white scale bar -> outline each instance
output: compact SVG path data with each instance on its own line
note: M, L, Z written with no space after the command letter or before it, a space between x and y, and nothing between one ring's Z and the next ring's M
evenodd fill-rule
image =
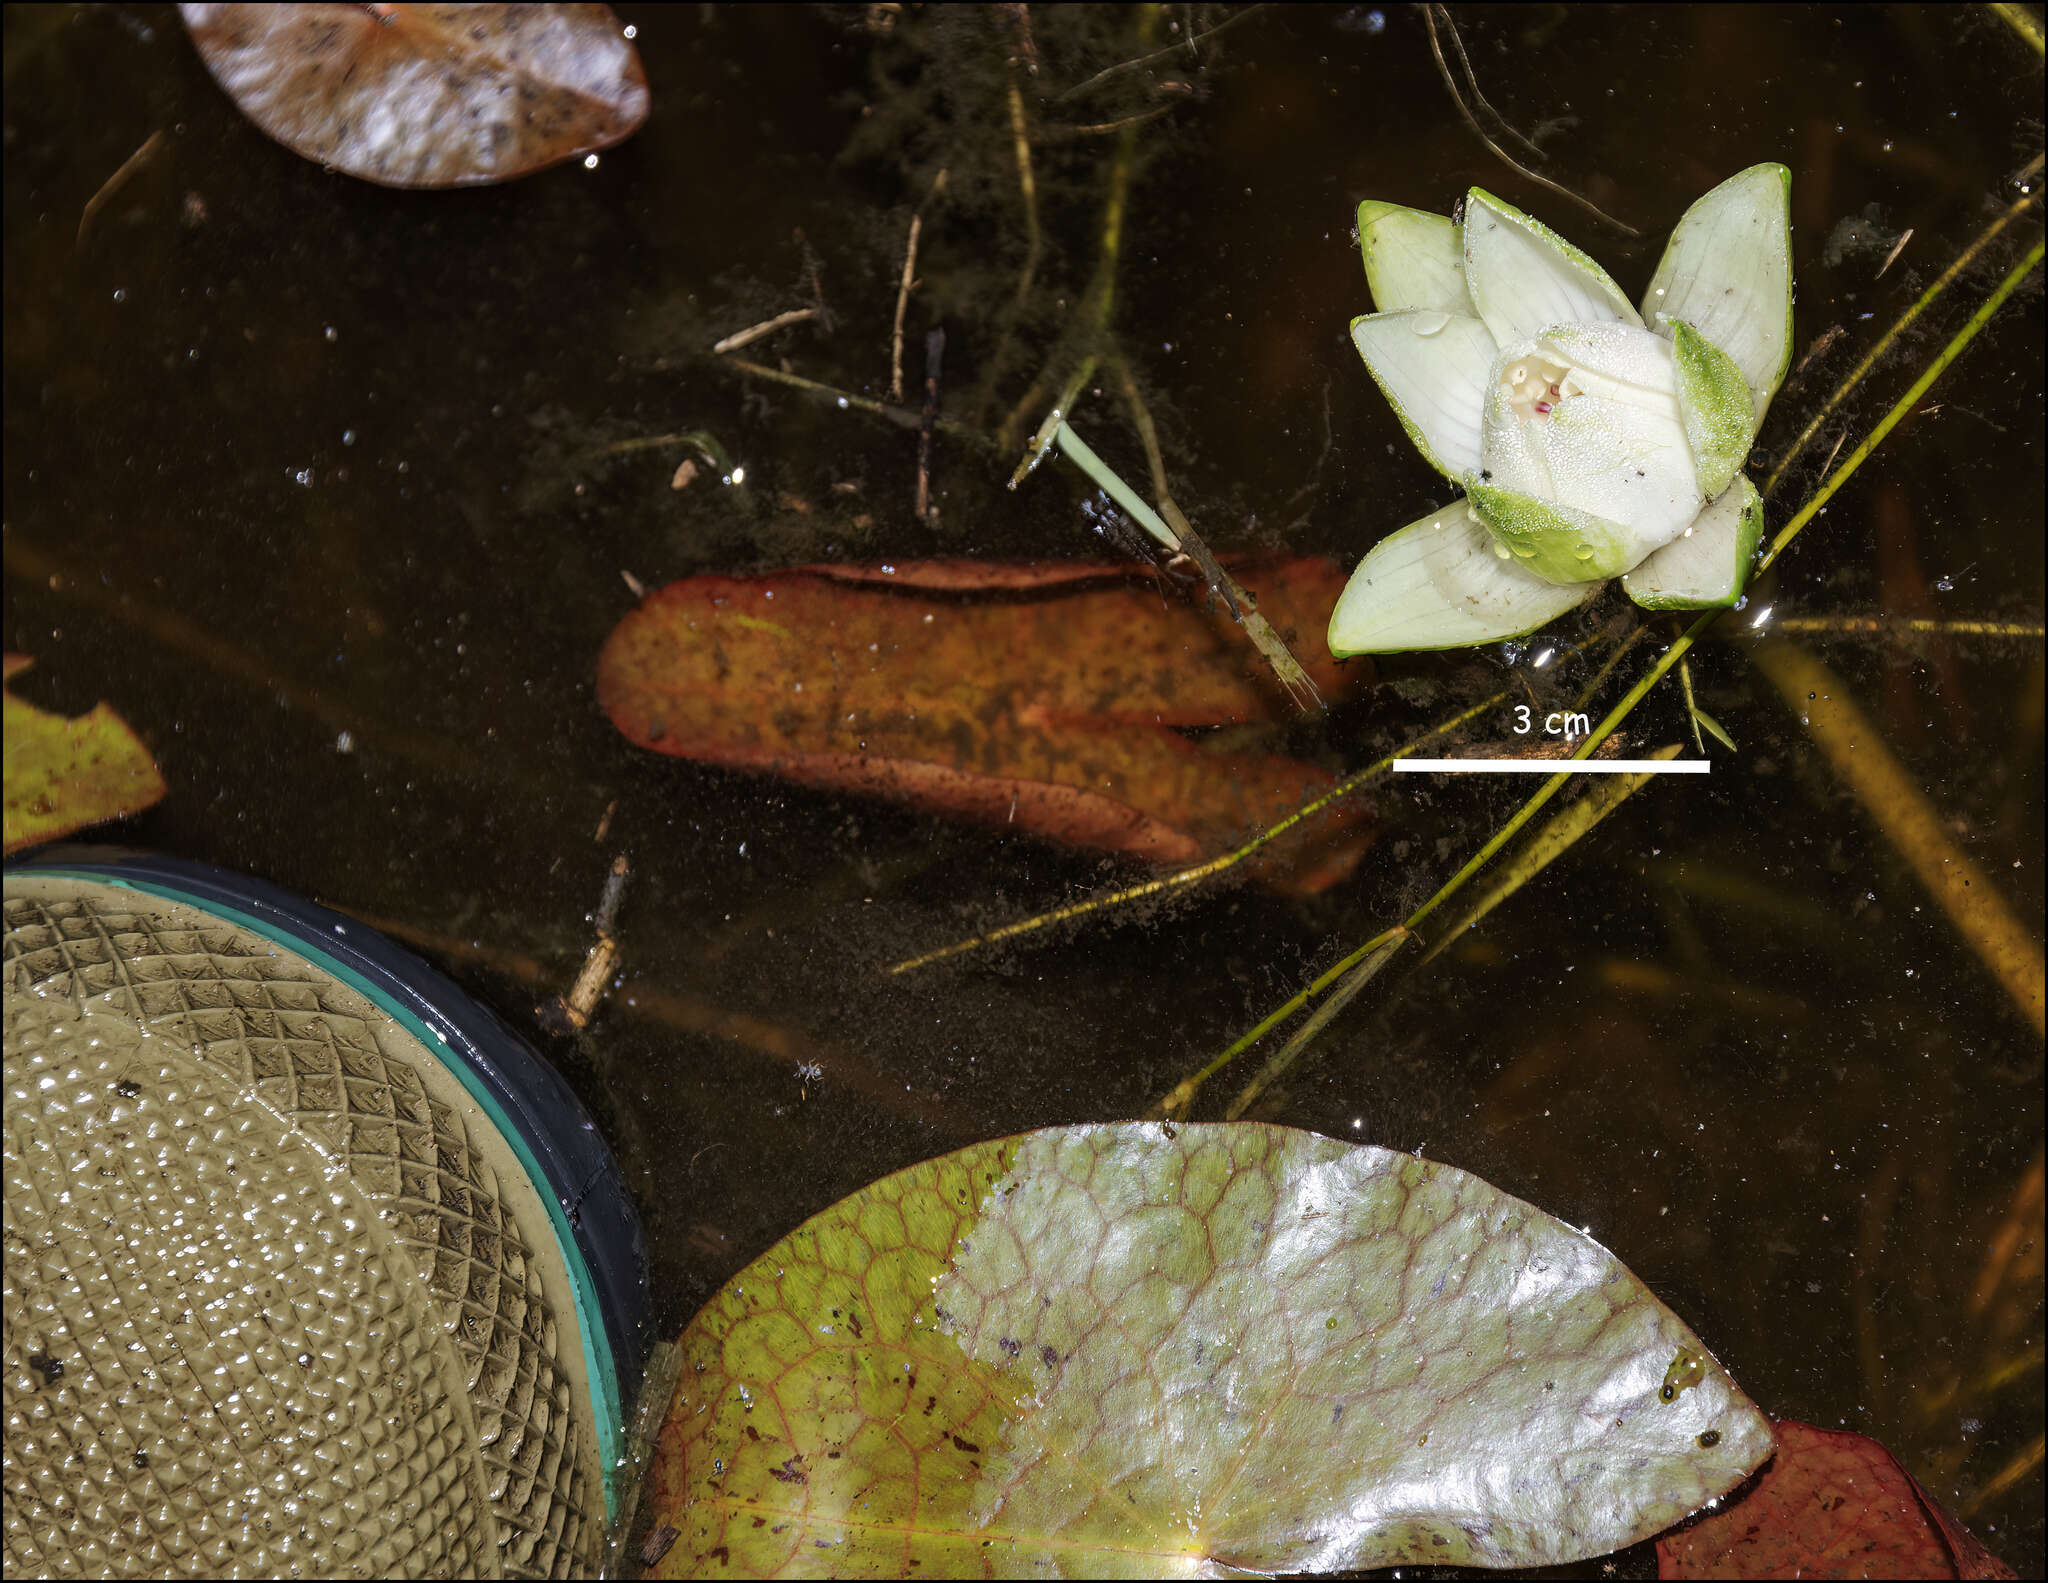
M1607 774L1637 773L1664 774L1709 774L1711 760L1648 760L1602 759L1576 760L1483 758L1479 759L1395 759L1391 766L1394 772L1549 774L1566 773Z

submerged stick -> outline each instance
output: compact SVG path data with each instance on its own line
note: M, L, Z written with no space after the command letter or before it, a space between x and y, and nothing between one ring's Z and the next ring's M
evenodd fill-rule
M926 335L924 400L919 438L915 513L920 520L927 520L933 515L930 503L930 465L933 433L937 414L942 361L946 338L944 326L937 326Z
M727 336L715 343L710 350L715 354L725 354L748 345L790 325L811 320L820 317L819 308L812 306L787 311Z
M150 135L87 201L82 210L74 245L82 252L91 226L101 210L135 173L151 161L162 146L165 134L161 127Z
M1052 428L1052 443L1080 467L1128 516L1170 552L1188 555L1199 567L1212 592L1221 599L1250 642L1266 660L1289 697L1302 711L1321 707L1324 702L1314 682L1270 623L1259 613L1254 600L1220 564L1171 498L1162 493L1156 512L1062 420ZM1019 473L1027 472L1048 447L1040 445Z
M904 262L893 321L890 398L892 402L900 402L903 394L902 379L902 355L905 319L909 294L915 283L915 264L924 208L922 204L911 218ZM944 191L948 173L944 168L938 172L926 201L928 203Z

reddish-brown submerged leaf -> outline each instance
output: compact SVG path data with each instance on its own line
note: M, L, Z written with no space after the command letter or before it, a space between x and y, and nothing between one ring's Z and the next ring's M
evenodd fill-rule
M7 853L58 838L84 826L145 810L163 797L167 788L147 747L109 706L102 702L88 715L69 720L19 700L9 690L4 697L4 846ZM8 653L4 662L4 680L9 682L33 663L28 656Z
M203 60L238 107L267 134L302 156L372 182L395 187L444 187L504 181L616 143L635 131L648 114L649 93L637 54L608 6L543 4L417 5L304 4L184 4L179 8Z
M690 578L654 592L612 633L598 662L599 702L629 740L664 753L771 773L1159 862L1184 863L1226 850L1335 783L1327 771L1283 756L1213 750L1172 728L1286 720L1292 711L1224 611L1196 608L1153 583L1097 567L1005 567L973 562L924 562L872 568L806 567L759 578ZM1307 654L1345 580L1336 564L1304 558L1243 569L1265 615ZM1288 854L1296 887L1317 890L1345 874L1362 848L1363 832L1326 816ZM1326 658L1310 668L1328 696L1346 677Z
M1659 1576L1672 1579L1743 1578L2009 1578L2015 1575L1928 1494L1880 1443L1851 1432L1824 1430L1791 1420L1776 1425L1777 1455L1746 1493L1724 1509L1658 1540Z

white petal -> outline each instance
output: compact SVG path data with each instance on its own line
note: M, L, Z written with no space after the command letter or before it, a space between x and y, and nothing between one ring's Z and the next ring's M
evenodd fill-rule
M1653 406L1666 406L1675 415L1678 378L1672 342L1646 329L1617 323L1554 326L1536 342L1536 350L1553 352L1557 360L1570 364L1580 387L1593 394Z
M1669 320L1669 328L1674 332L1673 351L1679 378L1678 398L1685 430L1694 453L1700 490L1710 499L1722 495L1747 459L1757 429L1749 390L1734 360L1684 320Z
M1625 526L1635 546L1629 565L1678 536L1695 517L1704 502L1693 455L1674 399L1666 409L1587 394L1563 401L1537 436L1554 478L1551 500Z
M1729 488L1703 509L1699 517L1679 538L1650 555L1621 581L1634 602L1648 609L1697 609L1729 606L1741 595L1754 561L1763 526L1762 503L1748 477L1738 474Z
M1376 200L1366 200L1358 206L1358 229L1364 264L1376 310L1382 313L1423 309L1470 317L1476 314L1464 283L1462 245L1455 222L1444 216Z
M1735 361L1752 393L1754 416L1759 423L1786 372L1791 350L1792 277L1789 232L1789 170L1783 165L1766 163L1753 166L1717 186L1692 205L1674 231L1644 300L1644 316L1653 320L1660 313L1689 322Z
M1476 187L1469 194L1463 218L1466 285L1481 317L1500 343L1508 344L1537 334L1553 325L1617 321L1638 326L1643 322L1612 279L1588 256L1527 215Z
M1429 463L1454 480L1479 465L1481 420L1487 377L1497 351L1492 338L1480 320L1426 309L1363 316L1351 323L1353 341L1415 444Z
M1555 585L1498 556L1491 536L1468 516L1465 502L1459 501L1386 537L1364 558L1339 599L1329 627L1328 646L1336 656L1462 647L1518 636L1541 627L1592 596L1599 584Z
M1482 418L1480 480L1541 498L1549 497L1555 487L1551 472L1538 440L1541 420L1519 418L1508 395L1506 375L1514 362L1535 352L1538 342L1528 340L1503 352L1491 367Z

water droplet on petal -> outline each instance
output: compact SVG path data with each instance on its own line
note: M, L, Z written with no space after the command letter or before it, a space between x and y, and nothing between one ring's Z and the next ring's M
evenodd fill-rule
M1587 561L1593 558L1594 552L1592 545L1582 544L1575 549L1576 558L1582 561Z
M1504 560L1509 558L1510 552L1507 546L1501 544L1497 542L1492 546L1497 557Z
M1436 336L1448 323L1450 315L1442 313L1424 313L1416 316L1410 323L1415 334L1422 337Z

